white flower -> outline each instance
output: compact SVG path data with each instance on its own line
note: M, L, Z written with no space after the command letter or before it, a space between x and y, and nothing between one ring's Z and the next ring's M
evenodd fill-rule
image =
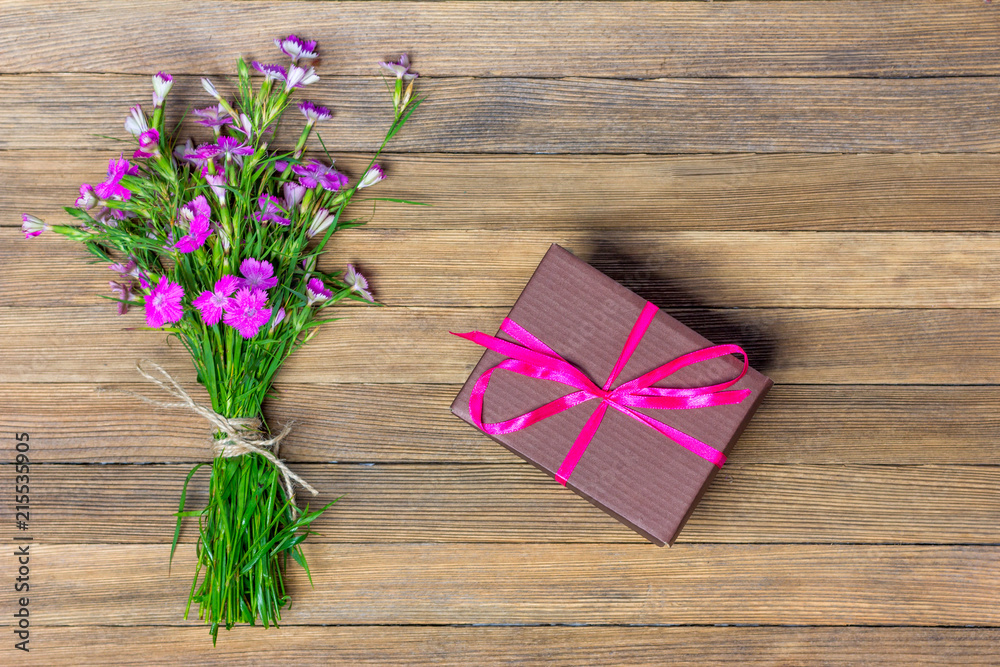
M213 97L220 101L222 101L221 95L220 95L212 82L207 78L201 78L201 83L205 91Z
M335 216L326 209L320 208L315 213L307 233L310 238L327 230L334 220ZM306 270L312 270L310 266Z
M349 263L344 278L344 282L350 287L350 291L358 292L364 299L374 303L374 299L368 289L368 281Z
M21 229L25 236L25 238L32 238L41 234L42 232L50 229L50 227L40 219L29 214L22 214L22 224Z
M312 66L307 69L295 65L291 65L288 70L286 82L285 91L288 92L302 85L307 85L319 81L319 77Z
M383 170L379 165L375 164L368 170L357 186L360 189L368 187L377 183L386 178Z
M172 87L173 83L171 75L163 72L159 72L152 76L152 81L154 90L153 95L153 102L154 108L161 106L166 96Z
M125 129L132 135L137 137L149 129L146 117L144 113L139 105L135 105L130 110L130 115L125 122Z

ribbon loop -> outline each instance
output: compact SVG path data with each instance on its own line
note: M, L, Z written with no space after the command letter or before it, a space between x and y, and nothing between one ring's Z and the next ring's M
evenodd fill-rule
M682 355L641 376L612 389L659 309L647 301L604 385L600 388L585 374L512 319L505 318L499 329L515 339L516 343L476 331L452 334L509 357L482 373L474 385L469 401L470 415L474 423L486 433L496 435L513 433L589 400L598 399L599 403L578 435L555 475L556 480L564 486L595 435L609 407L656 430L677 444L721 468L727 458L722 452L679 430L639 412L634 409L692 409L739 404L751 394L750 389L728 390L745 376L749 368L747 355L741 347L730 344L713 346ZM576 390L529 412L501 422L488 423L483 421L483 402L492 374L499 369L525 376L564 384ZM714 385L678 388L662 388L650 386L690 365L736 353L743 357L743 368L735 378Z

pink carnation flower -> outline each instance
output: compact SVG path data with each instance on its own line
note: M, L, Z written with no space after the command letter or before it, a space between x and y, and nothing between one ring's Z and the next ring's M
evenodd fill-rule
M158 283L145 298L146 321L148 326L152 328L158 328L167 323L173 323L179 321L183 316L181 301L184 295L184 290L180 284L170 282L166 276L161 276Z
M304 68L296 65L291 65L288 70L286 79L285 92L289 92L294 89L304 85L308 85L316 82L320 80L313 67Z
M298 106L299 109L306 118L307 122L310 126L320 120L327 120L331 118L331 113L328 108L317 105L309 101L302 101Z
M159 145L159 140L160 136L158 130L154 129L149 129L138 135L139 147L133 154L133 159L156 157L160 156Z
M274 275L273 265L266 261L250 258L243 260L240 266L240 271L243 277L240 283L240 288L267 290L277 285L278 280Z
M182 253L190 253L201 247L212 233L210 217L211 210L204 195L199 195L181 208L180 217L188 222L188 233L180 238L172 247Z
M254 149L248 145L240 142L238 139L226 136L219 136L215 144L204 144L197 149L196 153L198 158L203 159L209 159L220 155L226 160L232 159L242 166L242 157L253 154Z
M200 118L196 122L205 126L213 128L217 131L222 126L233 123L232 119L227 115L222 105L218 104L213 107L208 107L201 109L195 109L191 112Z
M418 77L418 73L409 71L410 63L407 55L403 54L398 62L379 62L380 65L394 75L400 80L407 81L411 81Z
M272 222L286 226L290 225L290 219L280 215L285 212L283 204L279 199L263 193L258 199L258 204L261 210L253 214L254 219L261 223Z
M223 318L225 324L236 329L243 338L249 339L256 335L261 327L269 321L271 316L271 308L265 308L267 295L263 290L241 287L232 298L228 301Z
M153 95L153 104L154 108L158 107L162 105L166 96L172 87L173 83L172 76L161 71L153 75L152 80L154 90Z
M132 164L121 156L117 159L113 159L109 162L108 175L108 179L95 187L94 190L98 197L105 200L116 198L122 200L128 200L131 196L131 192L119 183L125 175L138 175L138 167Z
M291 33L287 38L277 38L273 41L283 53L291 58L292 64L297 63L300 58L313 59L317 57L316 48L318 42L304 40Z
M383 169L378 164L374 164L365 174L358 185L358 189L362 189L375 184L385 179L385 174Z
M29 214L22 214L22 224L21 229L24 234L26 239L37 237L44 231L45 231L51 228L40 219Z
M75 201L75 206L84 210L90 210L97 202L97 198L91 185L85 183L80 186L79 195Z
M264 75L267 80L272 80L285 81L287 76L285 68L275 64L265 64L258 61L252 61L251 66L258 72Z
M199 311L202 320L208 327L217 324L222 318L224 310L228 303L232 294L237 290L240 279L230 275L225 275L217 281L212 291L203 291L192 303Z
M314 303L326 301L332 298L333 293L325 287L323 282L317 278L312 278L307 282L306 292L309 306Z
M127 132L137 137L149 129L146 117L140 105L136 105L130 108L130 116L126 120L124 125Z
M349 286L350 291L354 291L361 295L364 299L374 303L372 295L368 289L368 281L349 263L344 278L344 282Z

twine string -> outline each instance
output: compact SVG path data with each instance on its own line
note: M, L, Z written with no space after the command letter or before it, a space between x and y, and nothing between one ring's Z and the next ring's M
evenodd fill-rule
M318 494L317 490L290 469L278 456L280 444L291 430L291 424L286 424L279 434L268 437L262 430L262 421L258 418L228 418L195 401L165 369L148 359L142 359L136 363L137 371L146 379L178 400L178 402L160 401L129 390L117 389L113 391L127 394L152 405L163 408L184 408L199 415L211 424L217 433L223 434L222 438L212 440L212 449L215 457L232 458L252 453L258 454L273 463L282 475L282 480L294 514L298 511L295 502L294 483L297 483L314 495ZM144 363L161 376L157 377L143 369Z

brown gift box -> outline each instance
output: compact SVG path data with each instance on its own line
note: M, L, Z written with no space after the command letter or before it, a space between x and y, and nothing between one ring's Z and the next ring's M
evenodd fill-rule
M567 487L659 546L672 543L719 468L646 425L611 408L567 482ZM509 317L587 375L598 387L605 384L646 301L557 245L552 245L509 313ZM637 410L728 454L773 382L752 368L732 389L751 389L751 395L738 404L693 409ZM490 437L553 477L599 402L595 398L515 432ZM660 310L612 387L612 389L685 354L714 344ZM484 398L483 419L488 424L513 418L576 390L566 385L499 370L493 374ZM689 387L717 384L738 376L743 361L729 354L683 368L652 386ZM478 377L507 358L487 349L452 405L452 412L472 425L468 401ZM505 332L496 337L513 341Z

